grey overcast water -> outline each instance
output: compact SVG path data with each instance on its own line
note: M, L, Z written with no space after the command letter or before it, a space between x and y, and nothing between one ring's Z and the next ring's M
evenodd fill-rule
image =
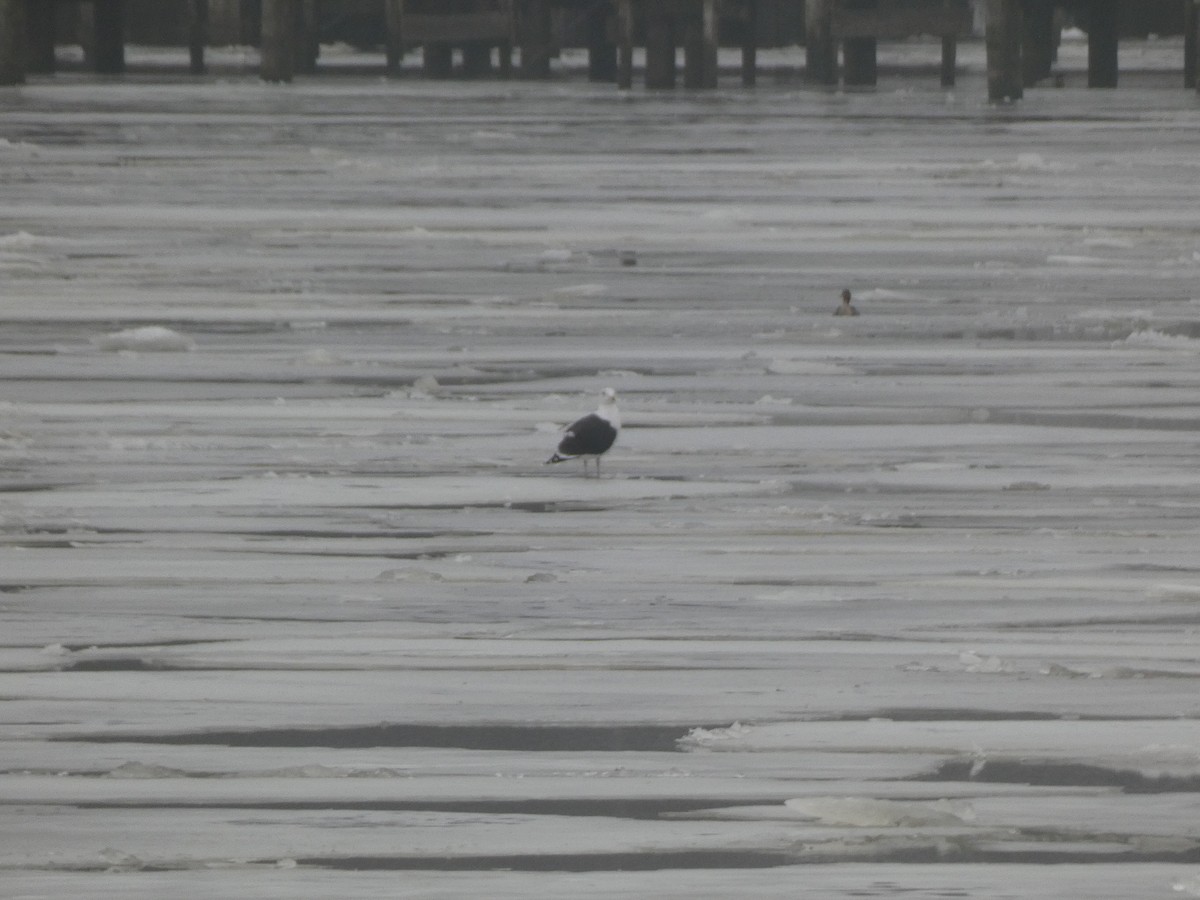
M272 87L239 70L195 81L169 72L108 79L68 73L0 92L0 888L3 898L521 898L1143 898L1200 896L1200 102L1178 84L1179 41L1123 44L1128 73L1118 91L1084 90L1081 41L1064 45L1065 87L1036 89L1016 106L986 105L981 46L966 45L958 88L937 87L935 43L886 47L881 86L861 94L808 88L794 71L804 51L780 51L754 91L727 74L716 92L621 92L571 71L548 83L388 80L355 70ZM564 423L594 407L604 387L616 388L625 427L596 479L575 463L544 467ZM833 318L841 288L851 288L860 317Z

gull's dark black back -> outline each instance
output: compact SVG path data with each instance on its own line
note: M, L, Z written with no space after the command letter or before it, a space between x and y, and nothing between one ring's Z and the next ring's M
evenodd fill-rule
M606 452L614 442L618 433L611 423L600 416L593 413L579 419L568 427L565 435L558 446L558 453L567 456L597 455Z

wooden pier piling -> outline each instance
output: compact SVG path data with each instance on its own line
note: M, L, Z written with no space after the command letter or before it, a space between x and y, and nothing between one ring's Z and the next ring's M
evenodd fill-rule
M294 79L296 60L296 15L295 0L262 0L260 77L266 82L289 82Z
M92 49L95 72L102 74L121 74L125 72L124 21L124 7L123 0L92 0L93 43Z
M619 89L626 90L632 88L634 32L634 16L632 4L632 0L618 0L617 7L618 68L617 75L617 84Z
M757 79L758 14L758 0L743 0L741 7L741 18L740 22L741 34L741 48L742 84L746 87L754 87Z
M595 4L586 11L587 20L586 24L588 47L588 77L591 82L612 82L618 80L618 54L617 45L609 35L609 9L607 4Z
M675 23L669 11L664 5L657 3L650 3L645 10L645 81L647 89L668 89L675 87L677 74Z
M296 44L295 57L295 69L298 74L316 74L319 55L319 26L317 12L317 0L300 0L295 5L295 21L293 27Z
M940 86L947 88L953 87L956 83L957 65L957 47L958 41L956 37L948 36L942 36L941 43Z
M189 70L192 74L201 75L206 72L205 52L208 41L209 31L209 0L189 0L188 7L188 21L187 25L189 54Z
M1184 88L1193 88L1197 86L1197 42L1198 34L1197 11L1200 6L1195 0L1185 0L1184 11Z
M1088 86L1094 88L1116 88L1118 81L1118 7L1117 0L1091 0L1088 24Z
M386 31L385 44L385 67L388 74L393 75L400 73L404 51L402 30L401 26L402 20L401 0L384 0L385 27Z
M1021 0L986 0L986 44L988 97L991 102L1001 102L1019 100L1023 95L1022 37L1023 31Z
M26 71L30 73L50 74L56 70L55 49L56 9L58 5L53 2L25 4L25 11L28 42L25 57Z
M26 28L23 0L0 0L0 86L22 84L25 79L25 54Z
M878 79L877 60L877 37L864 35L845 38L842 45L844 76L844 83L849 86L875 85ZM843 7L847 10L865 10L874 9L877 5L876 0L843 0Z
M1052 70L1055 55L1054 0L1025 0L1022 13L1022 60L1023 84L1028 87L1049 76Z
M1200 90L1200 0L1186 0L1185 5L1185 17L1184 32L1185 42L1184 79L1185 87Z
M526 0L521 31L520 62L520 74L522 78L541 79L549 78L552 37L552 18L549 0Z
M690 88L716 88L718 81L718 15L717 0L703 0L698 4L692 4L692 8L683 11L685 18L685 65L684 84Z
M832 31L832 20L834 0L805 0L806 63L806 80L819 84L832 85L837 84L837 48Z

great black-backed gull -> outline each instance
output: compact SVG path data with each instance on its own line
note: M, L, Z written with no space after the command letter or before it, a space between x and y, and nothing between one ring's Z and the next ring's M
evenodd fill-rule
M555 452L545 463L550 464L581 457L584 464L584 474L587 475L588 459L596 460L596 476L600 476L600 458L615 442L621 425L619 412L616 403L616 392L611 388L606 388L602 393L601 401L597 410L578 419L564 429L564 434Z
M856 316L860 314L851 302L851 293L848 289L844 289L841 294L841 305L835 309L834 316Z

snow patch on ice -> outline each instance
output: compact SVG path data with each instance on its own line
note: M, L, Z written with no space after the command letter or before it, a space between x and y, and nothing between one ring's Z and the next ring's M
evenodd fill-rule
M187 777L187 773L181 770L159 765L149 764L133 761L129 761L109 771L107 777L126 779L150 779Z
M995 655L984 656L972 650L967 650L959 653L959 662L964 666L964 671L974 674L996 674L1008 671L1004 663Z
M99 350L110 352L129 351L142 352L186 352L194 349L194 342L186 336L169 328L158 326L143 326L124 330L93 338L92 341Z
M1135 242L1127 238L1123 238L1104 236L1096 236L1083 239L1083 244L1088 247L1104 248L1109 249L1131 249L1136 246Z
M1150 596L1171 601L1187 601L1191 602L1200 601L1200 585L1173 583L1160 583L1150 587L1149 592Z
M975 820L975 812L969 803L944 800L928 802L900 801L870 798L846 797L813 797L786 800L785 805L789 810L828 825L858 827L930 827L963 825Z
M1021 152L1012 159L997 160L992 158L987 158L981 161L975 168L985 173L1058 173L1072 170L1077 167L1071 164L1050 162L1041 154L1034 152Z
M19 141L13 141L4 138L0 138L0 152L7 155L33 157L37 155L41 149L38 145L27 142Z
M1101 257L1088 256L1079 254L1052 254L1047 256L1046 260L1047 264L1076 267L1091 266L1102 266L1111 264L1112 260Z
M1151 328L1134 332L1122 340L1114 342L1114 347L1128 346L1173 349L1192 349L1197 346L1196 342L1191 338L1184 335L1171 335Z
M766 371L772 374L789 375L835 375L849 371L844 367L836 364L806 360L774 358L767 364Z
M736 722L726 728L709 729L698 727L693 729L677 742L683 749L711 747L715 744L721 744L736 741L747 736L753 731L752 727Z
M33 248L37 246L42 242L42 238L25 231L19 231L6 235L0 236L0 250L25 250Z
M609 293L610 289L607 285L595 283L586 283L556 288L551 293L551 297L598 297L605 296Z

